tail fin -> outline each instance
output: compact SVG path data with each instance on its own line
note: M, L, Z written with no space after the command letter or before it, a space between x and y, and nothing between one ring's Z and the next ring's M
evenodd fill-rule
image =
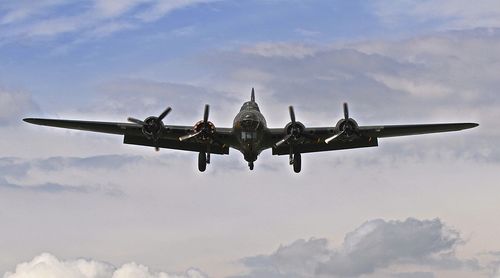
M254 88L252 88L251 95L251 101L254 102L255 102L255 93Z

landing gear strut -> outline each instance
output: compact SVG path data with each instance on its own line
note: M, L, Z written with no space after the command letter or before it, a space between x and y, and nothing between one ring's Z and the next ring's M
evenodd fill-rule
M206 169L207 163L209 163L209 158L205 152L200 152L198 158L198 168L200 172L204 172Z
M290 164L293 165L293 169L295 173L299 173L301 170L301 155L300 153L296 153L294 154L290 154Z
M254 168L254 162L249 162L248 165L250 170L253 170Z

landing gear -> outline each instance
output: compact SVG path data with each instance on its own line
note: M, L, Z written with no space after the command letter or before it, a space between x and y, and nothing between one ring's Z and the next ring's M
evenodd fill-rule
M294 165L293 166L293 169L295 173L299 173L301 170L301 155L300 153L296 153L292 155L290 155L290 164Z
M209 160L207 160L207 154L204 152L200 152L198 158L198 168L200 172L204 172L206 169L207 163L209 163Z
M248 165L250 170L253 170L254 168L254 162L249 162Z

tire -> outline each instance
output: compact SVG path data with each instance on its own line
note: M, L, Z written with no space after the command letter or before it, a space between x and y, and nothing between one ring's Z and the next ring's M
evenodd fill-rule
M198 168L200 172L204 172L206 170L207 162L206 157L206 153L202 152L200 152L198 158Z
M301 169L301 155L300 153L296 153L295 155L294 153L293 168L294 172L296 173L300 173Z

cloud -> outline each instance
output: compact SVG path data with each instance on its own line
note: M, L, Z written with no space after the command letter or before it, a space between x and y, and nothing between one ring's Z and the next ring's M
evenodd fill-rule
M14 184L9 182L5 179L0 177L0 187L17 190L23 190L35 192L52 193L68 192L79 193L86 193L97 190L89 186L71 186L54 183L49 183L29 185L24 185ZM122 194L118 191L108 191L107 194L114 195L119 195Z
M149 7L144 11L137 14L136 16L140 19L146 22L149 22L157 20L167 14L174 10L179 9L198 4L219 1L221 0L175 0L173 1L156 1Z
M246 46L241 49L242 53L261 56L266 57L272 57L295 58L303 58L307 56L311 56L315 54L317 50L313 47L302 44L280 43L263 42L250 46Z
M119 196L123 194L120 189L113 185L106 182L103 183L97 180L85 177L98 175L112 171L121 171L128 165L144 162L147 160L140 156L112 155L96 156L79 158L73 157L53 157L41 159L34 159L30 160L21 158L8 157L0 158L0 187L10 189L49 193L71 192L76 193L84 193L101 192L107 195Z
M0 126L10 125L15 124L20 124L23 116L28 112L38 111L38 106L32 98L30 94L24 92L18 91L13 91L0 88Z
M172 274L164 272L156 272L151 270L146 266L133 262L125 264L118 268L108 263L98 261L89 259L61 260L54 256L48 253L43 253L30 261L18 264L13 272L8 272L4 274L3 278L39 278L43 277L60 278L135 278L139 277L146 278L202 278L207 276L198 270L194 269L190 269L182 274Z
M122 116L129 115L133 115L137 117L144 117L155 114L161 113L168 105L174 109L165 121L166 125L172 122L170 121L189 120L186 124L190 125L201 119L204 104L208 103L211 104L211 119L221 118L220 113L230 112L226 107L233 107L237 108L241 103L239 99L231 95L231 93L200 86L158 81L148 79L136 78L123 78L101 84L100 91L104 93L94 107L99 111L109 111ZM235 114L224 114L231 121Z
M411 217L404 221L385 221L380 219L368 221L352 232L347 234L341 246L333 249L328 246L328 240L322 239L298 240L289 245L282 246L272 254L245 258L241 261L251 272L245 277L357 277L361 275L374 273L378 270L397 265L431 266L437 268L450 268L459 269L463 267L475 267L474 262L462 261L456 258L453 253L456 247L463 242L458 232L448 227L438 219L430 220L418 220ZM419 273L417 277L422 277L422 273ZM455 264L449 264L451 260Z
M433 278L436 276L431 272L407 272L405 273L397 273L392 276L395 278Z
M6 2L0 4L0 30L2 34L0 38L6 41L39 38L53 38L61 35L78 33L78 37L75 42L80 42L84 40L103 37L116 32L137 28L147 22L152 22L160 19L173 11L199 4L213 2L213 0L190 0L172 1L150 0L132 0L118 1L98 0L70 3L65 1L45 0L34 4L24 1ZM67 13L71 9L76 9L77 13Z
M464 29L480 27L500 27L500 6L496 0L481 0L472 2L465 0L456 0L452 1L444 0L424 0L426 1L411 0L401 1L379 0L375 2L375 13L387 23L394 24L398 24L410 21L422 23L429 23L433 25L437 25L442 29Z

